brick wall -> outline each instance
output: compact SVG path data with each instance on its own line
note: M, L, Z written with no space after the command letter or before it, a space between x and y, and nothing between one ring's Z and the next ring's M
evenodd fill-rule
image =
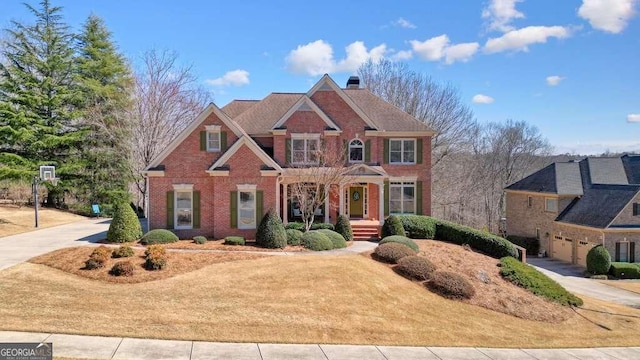
M638 193L632 200L629 204L627 204L615 219L612 223L612 225L640 225L640 215L633 216L633 207L634 203L640 203L640 193Z

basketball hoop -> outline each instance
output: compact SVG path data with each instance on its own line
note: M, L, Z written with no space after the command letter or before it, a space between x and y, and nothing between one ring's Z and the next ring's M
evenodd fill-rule
M55 166L49 165L44 165L39 167L39 176L33 176L33 183L32 187L33 191L34 206L35 220L35 228L38 228L39 224L38 213L38 183L47 181L51 183L54 187L57 186L58 180L55 175Z
M59 180L59 178L52 178L46 181L49 181L54 187L58 185L57 184Z

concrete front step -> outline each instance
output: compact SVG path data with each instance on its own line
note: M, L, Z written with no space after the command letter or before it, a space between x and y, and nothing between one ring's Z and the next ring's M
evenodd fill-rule
M354 236L354 240L370 240L379 239L379 232L378 227L374 226L357 226L352 228Z

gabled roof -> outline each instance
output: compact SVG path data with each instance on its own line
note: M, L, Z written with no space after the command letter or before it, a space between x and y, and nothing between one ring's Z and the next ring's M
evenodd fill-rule
M627 155L622 156L622 160L625 170L629 184L640 184L640 155Z
M336 130L340 130L340 128L318 107L307 95L303 95L293 106L273 125L271 129L275 129L283 125L296 111L301 110L309 110L315 112L327 125L329 127Z
M226 125L227 125L234 134L239 137L243 136L245 133L231 118L213 103L211 103L174 139L156 158L155 158L145 170L151 169L157 166L170 154L199 126L203 123L209 115L214 114Z
M252 107L254 105L260 101L258 100L233 100L229 103L221 108L230 118L235 118L245 111Z
M616 217L640 190L640 185L624 185L596 184L586 189L583 196L574 200L556 219L556 221L598 228L602 229L607 228Z
M265 98L244 111L234 119L247 133L252 135L263 134L268 134L272 127L304 94L298 93L272 93Z
M585 159L588 161L591 181L594 184L628 184L627 174L626 174L621 157L593 157Z
M215 171L215 169L224 166L231 157L244 145L248 147L264 164L276 170L281 171L282 169L275 161L275 160L266 154L249 136L245 135L240 138L219 158L216 161L207 171Z
M568 162L564 163L554 163L530 175L519 181L512 184L505 189L509 190L535 192L558 194L559 195L579 195L583 194L583 186L581 178L579 163L575 162Z

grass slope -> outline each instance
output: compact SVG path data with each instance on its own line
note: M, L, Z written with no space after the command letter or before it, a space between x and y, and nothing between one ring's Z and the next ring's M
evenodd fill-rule
M15 206L0 206L0 237L22 233L34 230L34 211L33 207L25 207L19 208ZM85 217L62 211L53 209L39 208L39 228L45 228L70 223L86 219Z

